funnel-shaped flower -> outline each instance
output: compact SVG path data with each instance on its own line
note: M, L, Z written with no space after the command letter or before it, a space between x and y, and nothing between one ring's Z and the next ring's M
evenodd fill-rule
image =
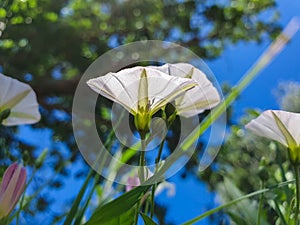
M0 73L0 123L7 126L11 126L23 124L31 124L40 121L40 114L38 109L38 105L35 93L30 86L15 79L5 76Z
M294 113L278 110L267 110L262 113L259 117L251 121L246 126L246 128L252 131L257 135L269 138L279 142L285 146L289 149L289 155L291 162L296 164L300 163L300 114L298 113Z
M26 169L16 163L15 163L8 167L9 168L5 171L0 187L0 219L5 217L9 215L10 213L14 208L23 192L25 187L26 177Z
M178 114L186 117L190 117L198 114L202 112L207 109L210 109L216 106L220 101L220 96L217 90L213 85L211 81L208 79L204 73L192 65L187 63L179 63L175 64L164 64L166 65L156 67L152 66L149 68L153 68L159 70L172 76L184 78L189 78L194 80L198 85L194 88L186 93L175 101L175 106Z
M104 76L89 80L87 83L93 90L107 98L120 104L135 117L135 125L139 131L146 131L149 129L151 117L164 106L198 84L191 79L178 77L173 77L158 70L145 67L132 67L134 68L125 69L115 73L109 73Z

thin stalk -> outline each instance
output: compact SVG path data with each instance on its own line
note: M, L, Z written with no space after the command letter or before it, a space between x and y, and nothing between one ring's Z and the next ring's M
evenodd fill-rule
M71 225L78 210L80 204L85 193L89 183L94 173L94 171L91 167L87 176L79 192L79 193L74 201L69 213L68 214L63 224L64 225ZM95 166L98 162L99 164L98 171L102 170L103 167L107 158L107 154L105 154L102 159L100 154L99 153L94 163ZM101 147L100 152L100 153L105 150L105 146L109 145L111 142L114 133L112 129L108 135L107 139L104 144L105 145ZM117 128L120 124L124 116L124 111L117 122L116 126ZM94 191L95 187L96 186L94 186L91 192L92 192ZM96 182L99 179L97 174ZM86 200L89 201L89 198ZM98 161L101 160L100 162Z
M25 197L25 193L29 185L30 185L34 178L37 172L37 169L34 169L32 174L27 183L24 190L24 194L23 194L19 205L21 206L19 208L13 217L16 217L16 225L20 224L19 223L19 217L23 207L22 208L24 201Z
M256 191L249 194L244 195L229 202L217 207L207 211L204 213L180 225L190 225L194 224L199 221L206 217L210 216L215 213L225 208L227 208L231 206L236 204L241 201L261 194L272 190L275 189L283 187L293 182L295 182L295 180L290 181L284 182L283 182L276 185L265 188L261 190Z
M142 183L146 180L144 166L145 168L145 158L146 142L146 138L144 134L140 133L141 141L141 152L139 164L139 175L140 183ZM136 207L135 222L136 225L137 225L138 221L138 219L141 203L142 199L137 203Z
M296 184L296 203L295 212L294 225L299 225L299 214L300 198L300 186L299 171L299 167L298 165L294 165L295 176Z
M71 225L75 215L77 211L82 198L83 198L84 195L87 187L89 183L89 182L92 177L94 173L94 171L92 170L90 170L88 175L81 188L77 196L77 197L74 202L69 213L64 222L64 225Z
M155 203L155 192L158 185L157 183L154 183L152 187L151 198L151 207L150 216L152 219L154 215ZM158 167L161 160L161 157L163 149L166 140L166 136L162 141L159 148L157 158L156 156L155 162L156 166L155 171L156 173L158 171ZM175 110L174 113L170 116L168 122L167 127L168 131L169 129L173 123L176 117L177 113ZM163 110L162 119L166 121L167 121L167 116L164 108Z
M135 221L135 225L139 224L138 223L138 219L140 207L141 201L138 201L136 205Z
M261 214L263 202L264 193L263 192L260 196L259 203L258 215L257 220L257 225L260 225L261 223ZM265 187L264 180L261 180L261 189L264 189Z
M149 209L150 207L149 206L150 202L148 198L147 199L145 203L145 206L144 213L147 214L149 213Z
M0 225L7 225L8 223L8 217L7 217L0 219Z
M142 183L146 180L144 166L145 168L145 156L146 144L145 137L141 136L141 152L139 164L140 168L140 182Z
M100 176L101 175L97 174L96 175L93 182L93 187L91 189L89 194L88 195L86 202L85 202L83 207L76 217L75 220L74 224L72 225L79 225L81 221L88 206L93 194L95 189L97 186L100 179Z
M151 198L151 205L150 216L152 219L154 215L155 201L155 192L157 187L157 183L154 183L152 187ZM155 161L156 165L156 169L155 173L158 169L158 165L161 160L161 157L163 149L164 144L166 139L164 138L161 143L159 149L157 157Z
M157 183L155 183L154 185L153 183L151 194L151 205L150 216L152 219L154 215L155 203L155 192L157 185Z
M275 198L274 200L275 208L281 220L283 225L287 225L291 223L285 221L287 220L285 219L283 214L281 210L277 201L276 200ZM289 217L290 216L286 217L289 218Z

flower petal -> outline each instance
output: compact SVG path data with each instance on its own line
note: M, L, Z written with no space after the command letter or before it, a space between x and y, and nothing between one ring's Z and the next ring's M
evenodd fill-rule
M145 99L145 93L147 93L150 106L150 111L152 115L169 102L172 101L181 94L197 85L196 83L190 79L171 77L164 73L154 69L146 67L138 67L140 66L122 70L116 73L109 73L104 76L89 80L87 83L93 90L107 98L120 104L124 107L131 113L134 115L138 112L138 104L140 96ZM149 88L144 92L139 88L141 79L146 79L147 82L141 82L143 88ZM147 77L142 78L144 71Z
M167 73L172 76L184 78L189 78L194 80L198 85L194 88L188 91L180 98L176 99L176 106L178 114L186 117L190 117L198 114L202 112L207 109L210 109L216 106L220 101L220 96L217 90L213 85L211 81L209 81L204 73L190 64L186 63L179 63L175 64L166 64L162 66L158 67L150 67L156 69L157 69L163 72Z
M175 184L171 182L164 181L160 183L157 187L156 192L155 190L155 195L159 195L161 193L165 190L167 191L167 195L168 197L172 197L175 196L176 192L176 188Z
M287 141L286 134L278 124L278 120L285 126L286 130L288 130L290 135L298 146L300 145L300 130L298 124L300 124L300 113L294 113L278 110L268 110L263 112L259 117L251 121L246 126L246 128L254 132L255 134L272 139L281 143L287 147L292 143Z
M26 181L26 170L22 166L15 163L14 163L7 169L3 177L2 183L1 184L0 205L0 218L7 216L13 209L17 203L20 197L24 190Z
M35 123L39 121L41 116L38 109L39 105L38 106L36 95L30 86L15 79L5 76L0 73L0 111L7 109L12 109L9 117L3 121L3 125L10 126L24 124L30 124Z

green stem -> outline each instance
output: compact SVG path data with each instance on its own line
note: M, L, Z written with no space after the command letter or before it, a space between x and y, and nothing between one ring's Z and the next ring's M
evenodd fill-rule
M16 225L20 224L19 223L19 218L21 211L22 211L25 197L25 193L29 185L30 185L34 178L38 170L36 169L34 169L32 174L27 183L24 189L24 193L23 194L19 205L21 206L19 208L13 217L16 217Z
M89 194L88 195L86 202L85 202L83 207L76 217L75 221L73 225L79 225L81 222L85 212L88 206L94 192L95 188L96 188L98 183L100 179L100 175L98 174L96 174L93 182L93 187L91 189Z
M299 211L300 201L299 203L300 199L300 186L299 171L299 167L298 165L294 165L295 176L296 182L296 201L295 214L294 225L300 225L298 224L299 222Z
M293 180L291 181L283 182L273 186L257 191L245 195L235 199L229 202L217 207L207 211L204 213L180 225L190 225L194 224L204 218L210 216L215 213L225 208L227 208L238 203L239 202L245 199L247 199L251 197L259 195L263 193L271 191L271 190L283 187L295 181Z
M259 203L259 207L257 221L257 225L260 225L261 223L261 214L263 202L264 193L263 192L260 196ZM264 181L265 180L261 180L261 189L264 189L265 188Z
M150 217L153 218L154 214L155 203L154 199L155 201L155 192L157 187L157 183L154 183L152 187L151 198L151 206ZM164 138L161 143L159 149L157 157L155 160L156 165L156 169L155 173L158 169L158 165L161 160L161 157L163 149L164 144L166 139Z
M146 138L144 134L140 133L141 141L141 152L139 164L139 177L141 185L145 180L146 180L144 166L145 168L145 158L146 142L145 138ZM141 203L142 200L138 202L136 206L135 223L137 225L138 221L138 217L140 209Z
M7 217L0 219L0 225L7 225L8 223L8 217Z
M140 168L140 182L142 183L146 180L144 166L145 168L145 156L146 144L145 137L141 135L141 152L139 164Z
M153 183L151 194L151 205L150 216L152 219L154 215L155 203L155 193L157 185L156 182L154 185Z
M141 201L138 201L136 205L136 209L135 220L135 225L139 224L138 223L138 219L140 207Z
M286 220L280 208L279 204L276 199L274 199L274 203L276 211L279 216L281 220L283 225L287 225L291 223L287 222L286 221ZM289 217L289 212L287 217L288 219Z

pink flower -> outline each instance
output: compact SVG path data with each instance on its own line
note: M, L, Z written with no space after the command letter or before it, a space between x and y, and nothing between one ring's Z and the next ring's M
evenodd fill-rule
M25 168L20 165L16 163L13 163L12 165L8 167L4 174L0 187L0 219L5 217L9 215L12 210L13 210L17 203L24 190L26 181L26 172Z
M131 177L128 177L126 188L126 192L130 191L131 190L135 187L136 187L140 185L140 181L138 177L139 176L135 176Z

